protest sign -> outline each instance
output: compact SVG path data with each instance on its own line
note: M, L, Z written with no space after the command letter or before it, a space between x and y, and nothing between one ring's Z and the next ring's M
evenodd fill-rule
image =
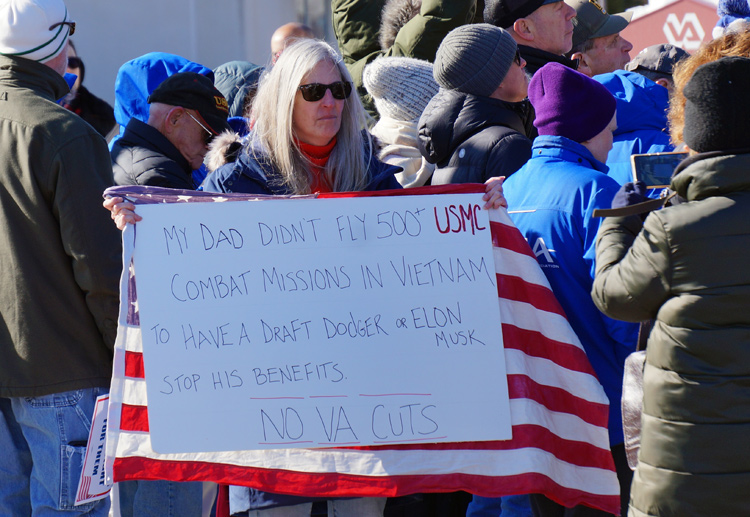
M490 227L479 193L434 196L322 199L275 199L238 203L193 203L140 206L134 257L149 409L149 431L155 452L166 453L378 445L402 443L504 440L511 437L508 395Z
M161 454L153 449L149 425L150 404L144 367L143 337L149 330L141 324L133 258L138 225L128 225L123 234L123 275L121 281L121 305L114 354L107 427L107 478L115 482L134 480L206 481L248 486L265 491L311 497L389 497L416 493L464 490L487 498L522 493L543 494L569 507L584 504L615 514L620 506L619 487L609 446L607 398L579 341L556 300L532 250L503 209L488 210L507 377L476 380L483 388L497 381L508 385L513 436L510 440L472 442L387 444L361 447L291 448ZM161 203L178 204L225 202L243 204L259 196L232 193L227 195L139 186L110 187L104 195L125 197L139 207ZM433 197L438 193L483 193L484 185L442 185L395 191L388 194ZM382 191L320 195L324 197L383 196Z
M75 502L76 506L104 498L108 495L112 487L112 481L107 479L105 464L105 451L109 395L102 395L97 398L92 417L92 422L78 488Z

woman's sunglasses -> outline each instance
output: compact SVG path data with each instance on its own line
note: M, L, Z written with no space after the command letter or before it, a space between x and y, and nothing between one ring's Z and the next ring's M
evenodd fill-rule
M342 81L338 81L330 84L313 83L299 86L303 99L309 102L317 102L325 96L326 90L330 90L332 95L335 99L342 100L348 98L351 93L352 89L351 83Z
M519 66L521 66L521 56L519 51L517 48L514 58L515 63Z

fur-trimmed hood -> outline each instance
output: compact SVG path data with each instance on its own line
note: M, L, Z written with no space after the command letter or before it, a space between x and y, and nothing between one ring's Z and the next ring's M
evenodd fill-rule
M204 161L209 174L223 165L235 162L242 149L243 143L242 137L237 133L233 131L225 131L213 139L209 147L209 150Z

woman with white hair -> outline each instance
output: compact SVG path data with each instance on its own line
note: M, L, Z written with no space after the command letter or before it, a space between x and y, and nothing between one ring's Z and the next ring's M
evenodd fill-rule
M336 192L401 188L394 176L398 168L384 164L375 158L371 139L366 131L365 113L357 95L353 95L351 78L340 57L330 45L319 40L303 39L286 48L275 65L263 76L252 106L253 129L240 157L233 163L222 166L209 176L203 186L204 191L270 194L306 194L316 192Z
M311 39L301 39L284 49L275 65L262 76L252 107L253 128L238 159L217 169L208 176L202 187L204 191L228 193L289 194L395 189L401 188L394 175L400 169L380 162L373 153L373 144L365 128L365 113L357 94L352 95L352 83L348 71L334 49L325 42ZM312 503L308 498L269 493L233 485L229 490L230 515L243 515L248 512L253 515L286 516L310 515ZM386 498L359 498L329 501L329 515L335 509L336 515L381 516L384 509Z

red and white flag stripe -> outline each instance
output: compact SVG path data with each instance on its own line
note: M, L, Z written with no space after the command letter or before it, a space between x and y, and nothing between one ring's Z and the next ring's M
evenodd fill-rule
M120 317L109 406L107 452L109 473L115 482L133 479L167 479L181 481L205 481L250 486L271 492L320 497L365 496L395 496L423 492L446 492L460 490L489 497L523 493L542 493L566 506L582 504L619 514L619 488L610 451L607 430L608 402L579 341L569 325L525 239L513 225L504 209L490 211L499 307L505 350L513 436L509 441L398 445L354 448L288 449L182 454L157 454L152 450L148 430L146 386L134 283L130 274L123 274ZM210 202L218 199L203 193L179 192L143 187L117 187L110 192L143 203L168 202ZM389 194L404 195L473 192L484 190L476 184L415 189ZM124 233L124 264L131 264L135 227L129 227ZM232 195L219 197L222 201L247 199L253 196ZM379 195L383 193L358 193L353 195Z

